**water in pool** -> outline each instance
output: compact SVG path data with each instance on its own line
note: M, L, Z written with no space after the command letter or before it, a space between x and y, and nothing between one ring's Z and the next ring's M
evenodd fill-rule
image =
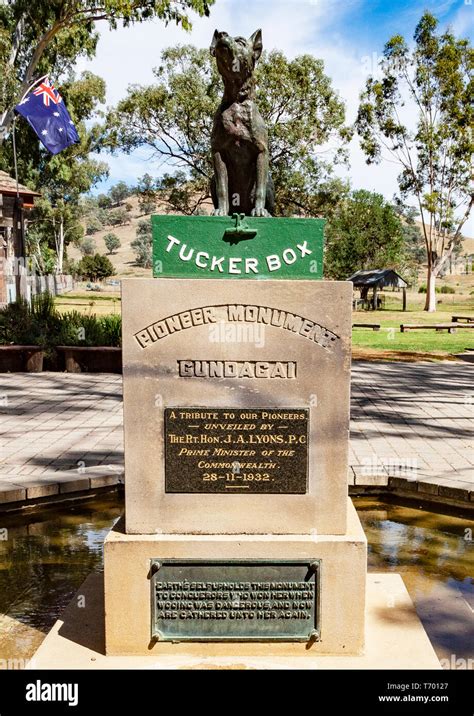
M20 665L30 658L86 576L92 571L102 570L102 545L106 534L123 510L122 499L115 493L101 499L64 506L29 515L5 515L0 519L3 538L0 542L0 660L17 660ZM369 542L369 571L401 573L438 656L445 668L474 668L474 521L463 517L445 515L367 498L357 498L355 502Z

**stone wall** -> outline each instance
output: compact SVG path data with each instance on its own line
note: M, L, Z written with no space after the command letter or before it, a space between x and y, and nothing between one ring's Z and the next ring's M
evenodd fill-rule
M26 281L27 279L28 292L30 296L37 295L43 293L48 292L54 295L59 295L73 290L74 286L74 281L71 275L62 274L60 275L47 275L43 276L37 275L33 275L27 276Z

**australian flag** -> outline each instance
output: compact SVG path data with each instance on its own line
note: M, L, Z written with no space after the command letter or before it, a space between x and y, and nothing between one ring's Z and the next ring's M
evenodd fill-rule
M42 143L52 154L56 154L72 144L79 142L79 136L60 94L54 87L47 77L44 81L29 92L25 98L14 109L25 118L34 130Z

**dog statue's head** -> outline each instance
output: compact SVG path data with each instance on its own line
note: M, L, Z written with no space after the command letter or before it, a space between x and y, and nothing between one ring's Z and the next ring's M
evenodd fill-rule
M262 34L260 28L248 39L241 37L230 37L228 33L215 30L210 49L211 55L215 56L218 70L224 80L238 80L243 83L252 75L255 64L262 52Z

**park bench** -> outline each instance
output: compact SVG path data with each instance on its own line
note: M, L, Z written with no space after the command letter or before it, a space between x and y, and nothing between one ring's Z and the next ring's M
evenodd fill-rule
M451 320L453 321L451 322L461 322L474 323L474 317L472 316L455 316L453 315Z
M0 345L0 372L15 372L19 371L36 372L41 372L43 368L44 349L40 346L30 345Z
M91 347L85 346L57 346L56 349L60 354L64 354L66 372L76 373L83 372L109 372L120 373L122 368L122 351L121 347L96 346Z
M369 328L373 330L374 331L379 331L380 329L380 324L372 323L354 323L353 325L352 323L352 328Z
M400 324L400 331L403 333L412 330L432 330L441 331L446 330L450 333L454 333L457 329L462 328L474 328L474 323L448 323L444 324Z

